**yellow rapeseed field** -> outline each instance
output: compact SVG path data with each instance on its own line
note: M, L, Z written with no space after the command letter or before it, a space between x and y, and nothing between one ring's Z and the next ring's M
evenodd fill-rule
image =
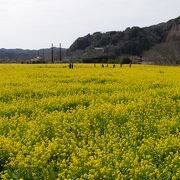
M92 65L75 64L74 69L69 69L67 64L55 65L0 65L0 179L80 179L174 179L179 179L180 175L180 67L134 65L130 68L125 64L122 69L118 64L114 69L112 66L102 68L100 64L95 67Z

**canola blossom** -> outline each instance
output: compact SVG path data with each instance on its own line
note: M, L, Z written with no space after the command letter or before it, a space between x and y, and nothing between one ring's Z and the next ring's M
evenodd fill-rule
M100 64L95 67L92 65L75 64L74 69L69 69L67 64L57 65L0 65L0 179L103 179L179 179L180 175L180 67L137 65L133 65L130 69L127 64L121 68L118 64L114 69L111 66L102 68Z

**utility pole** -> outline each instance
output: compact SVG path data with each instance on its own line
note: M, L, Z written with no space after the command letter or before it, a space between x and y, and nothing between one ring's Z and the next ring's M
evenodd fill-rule
M60 44L60 48L59 51L60 49L59 55L59 59L61 63L62 57L62 53L61 42Z
M43 53L42 57L43 55L43 61L45 61L45 55L44 48L42 53Z
M54 65L54 50L53 45L52 43L52 47L51 51L52 49L52 55L51 53L52 57L52 62Z

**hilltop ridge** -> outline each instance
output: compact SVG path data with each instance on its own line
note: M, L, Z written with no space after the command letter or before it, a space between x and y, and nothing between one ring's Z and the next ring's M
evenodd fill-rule
M112 58L117 57L123 55L142 56L145 52L151 49L157 45L163 43L171 42L175 43L180 42L180 15L178 18L172 19L167 22L163 23L159 23L159 24L141 28L136 26L129 28L123 31L112 31L103 33L99 32L96 32L91 35L89 34L83 37L78 38L69 48L69 52L74 55L75 58L88 59L97 59L102 57L105 58ZM104 49L100 52L96 51L98 49Z

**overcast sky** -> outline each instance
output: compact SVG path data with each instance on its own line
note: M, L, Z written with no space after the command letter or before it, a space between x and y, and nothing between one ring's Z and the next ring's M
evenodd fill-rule
M63 47L67 48L79 37L99 31L103 32L115 30L117 31L124 30L128 27L137 26L143 27L167 21L180 15L180 0L0 0L0 48L16 48L35 49L49 47L53 41L56 47L61 42Z

